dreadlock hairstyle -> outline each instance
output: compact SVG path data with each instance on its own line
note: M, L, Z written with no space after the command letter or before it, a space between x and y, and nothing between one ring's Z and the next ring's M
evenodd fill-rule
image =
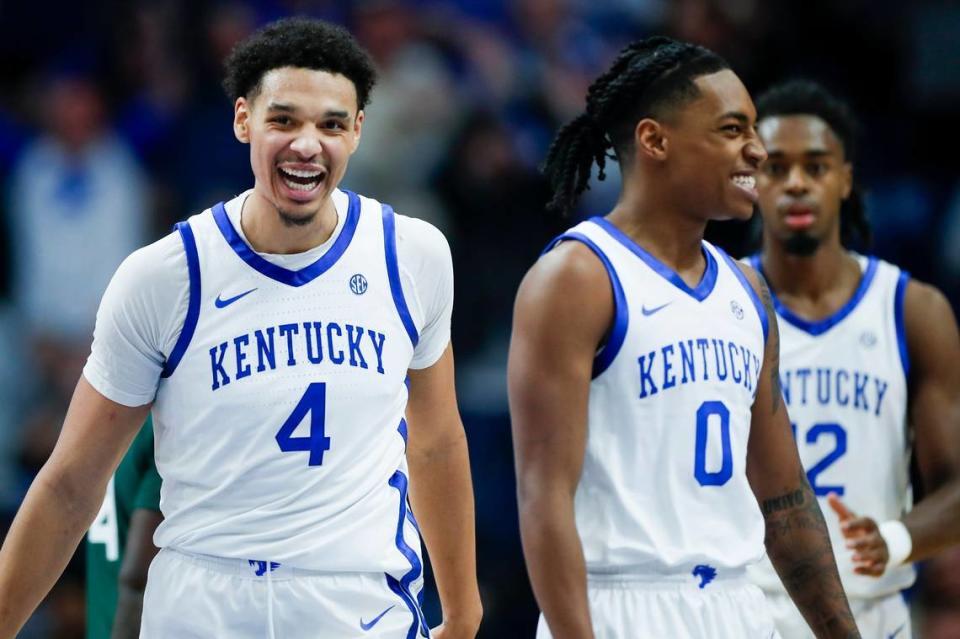
M728 69L726 61L708 49L662 36L656 36L634 42L621 51L610 68L593 82L586 93L586 111L560 129L549 149L542 171L551 183L553 197L546 207L566 216L582 192L588 189L592 165L595 161L599 168L599 179L604 180L606 157L613 157L622 165L629 160L633 145L633 134L637 122L646 117L657 118L699 96L699 91L694 82L697 77ZM611 147L616 155L607 155Z
M841 143L846 161L854 164L856 157L856 140L860 127L849 105L829 92L820 84L807 80L794 79L774 86L761 95L757 101L758 121L774 116L807 115L814 116L824 121ZM841 243L847 247L856 240L868 247L873 237L866 215L863 192L853 173L854 179L849 197L841 203L840 216Z

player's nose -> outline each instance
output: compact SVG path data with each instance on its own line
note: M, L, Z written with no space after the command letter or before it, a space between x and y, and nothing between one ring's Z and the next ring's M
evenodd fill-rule
M290 149L296 153L302 159L310 159L320 154L323 148L318 133L305 131L296 136L290 145Z

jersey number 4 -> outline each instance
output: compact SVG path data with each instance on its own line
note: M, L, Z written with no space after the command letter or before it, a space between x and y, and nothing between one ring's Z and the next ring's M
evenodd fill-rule
M282 425L276 435L277 444L282 452L309 452L309 466L322 466L324 452L330 449L330 438L325 435L325 383L311 383L290 415ZM308 415L310 416L309 435L305 436L294 436L295 430Z

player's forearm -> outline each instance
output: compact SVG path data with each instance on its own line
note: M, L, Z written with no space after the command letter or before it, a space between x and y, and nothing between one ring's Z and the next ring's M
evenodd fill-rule
M482 611L476 575L474 501L466 440L459 420L448 440L420 449L412 448L408 451L411 479L410 497L413 509L430 556L443 611L445 625L455 623L462 627L479 626Z
M44 468L34 481L12 525L0 552L0 639L13 638L53 586L67 565L73 553L99 509L99 501L81 493L69 481L55 480Z
M912 550L906 561L912 562L925 560L954 544L960 543L960 479L955 479L926 496L907 514L901 520L909 532L912 543Z
M840 580L829 536L819 504L802 470L795 490L762 501L761 508L765 518L766 534L765 542L768 554L786 589L817 637L851 639L860 637Z
M588 604L585 562L580 538L576 529L572 494L543 494L534 489L524 488L521 480L519 499L520 526L525 559L536 599L555 639L592 639L593 634Z
M118 589L117 607L110 639L138 639L140 632L143 597L144 593L142 589L132 588L121 583Z

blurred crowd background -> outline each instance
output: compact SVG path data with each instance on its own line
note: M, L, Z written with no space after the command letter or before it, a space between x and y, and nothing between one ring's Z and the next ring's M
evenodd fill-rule
M192 0L92 0L88 2L0 2L0 221L0 521L4 529L55 441L74 385L85 360L100 295L124 256L169 232L172 223L253 186L247 149L232 138L232 107L220 88L222 60L236 42L270 19L300 13L345 24L373 54L381 74L344 186L391 203L398 211L430 220L444 230L452 245L457 279L454 326L459 396L470 445L477 499L479 570L485 606L484 637L531 637L538 613L526 578L519 544L504 374L513 298L519 280L549 238L573 222L545 214L546 186L536 170L557 127L581 111L586 87L627 41L659 32L700 43L724 55L754 94L783 78L799 75L820 80L851 101L864 124L858 176L866 187L876 253L943 289L958 308L960 288L960 5L950 1L878 2L866 0L355 0L259 0L211 2ZM923 566L921 584L911 592L924 638L960 638L960 550ZM83 629L83 569L79 556L21 637L80 637ZM712 226L708 235L737 256L750 251L755 231L749 224ZM620 188L615 167L605 182L595 183L581 203L580 215L606 212ZM428 618L439 622L436 597L428 597Z

